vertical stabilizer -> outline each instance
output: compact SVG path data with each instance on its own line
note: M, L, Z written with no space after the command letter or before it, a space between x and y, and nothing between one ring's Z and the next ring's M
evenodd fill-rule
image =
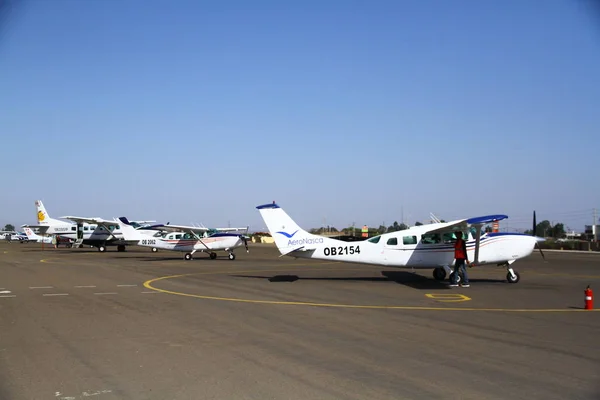
M36 200L35 202L37 214L37 221L39 225L49 225L51 220L51 219L46 210L41 200Z
M281 208L276 203L262 205L257 207L270 233L274 239L277 247L283 256L284 255L294 250L303 249L310 249L315 247L315 245L323 243L323 237L311 234L300 228L292 218Z

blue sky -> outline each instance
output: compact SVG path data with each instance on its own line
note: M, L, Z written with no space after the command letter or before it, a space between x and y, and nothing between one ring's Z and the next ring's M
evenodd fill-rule
M410 223L427 220L430 210L447 219L502 212L511 216L506 225L529 228L533 208L539 219L563 221L576 230L592 222L592 208L600 206L600 187L597 176L600 111L600 17L585 2L564 0L444 1L217 1L35 1L17 2L0 29L0 147L4 170L0 200L0 224L35 222L34 200L42 199L51 215L113 216L208 225L265 227L255 206L275 200L303 226L314 227L326 223L341 228L352 223L376 226L403 218Z

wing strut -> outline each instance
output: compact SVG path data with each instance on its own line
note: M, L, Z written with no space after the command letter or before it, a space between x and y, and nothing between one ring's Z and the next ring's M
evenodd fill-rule
M197 235L194 231L190 229L188 232L192 234L196 239L198 241L208 250L211 251L211 250L202 240L199 235Z
M476 229L476 235L475 250L474 259L472 263L476 265L479 261L478 257L479 257L480 242L481 232L481 225L475 225Z

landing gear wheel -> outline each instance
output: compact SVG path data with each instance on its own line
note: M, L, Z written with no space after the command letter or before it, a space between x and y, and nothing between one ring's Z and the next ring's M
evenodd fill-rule
M515 283L519 282L520 278L520 274L516 271L514 271L514 277L509 271L507 274L507 279L508 283Z
M446 270L445 272L444 268L435 268L433 271L433 276L435 280L442 281L444 280L446 276Z
M215 252L211 252L210 255L210 259L215 259L217 258L217 254Z
M106 251L106 247L101 245L101 246L98 247L98 251L100 252L104 252Z
M117 247L117 251L120 252L122 252L126 250L126 249L125 245L118 245Z
M190 261L188 260L192 260L192 255L191 253L187 253L184 255L184 259Z
M449 277L450 283L454 283L459 284L462 282L462 277L460 273L458 274L458 278L455 283L454 281L456 273L454 272L452 272Z
M156 252L159 250L157 248L153 247L152 250L152 252Z
M235 254L233 253L229 253L229 260L235 260Z

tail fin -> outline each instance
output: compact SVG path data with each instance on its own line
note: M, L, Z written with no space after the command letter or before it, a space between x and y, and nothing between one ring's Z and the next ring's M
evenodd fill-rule
M49 225L51 219L46 210L41 200L36 200L35 202L37 214L37 220L38 224L43 225Z
M283 256L293 251L302 249L307 250L313 249L315 244L323 243L323 237L311 234L299 227L285 211L274 203L262 205L256 207L259 211L270 233L275 240L275 244Z
M24 231L29 240L33 240L31 241L38 240L40 237L38 235L34 233L32 229L28 227L24 227Z
M118 219L121 223L121 231L123 235L123 239L127 241L138 241L144 238L144 235L134 228L131 224L126 217L119 217Z

